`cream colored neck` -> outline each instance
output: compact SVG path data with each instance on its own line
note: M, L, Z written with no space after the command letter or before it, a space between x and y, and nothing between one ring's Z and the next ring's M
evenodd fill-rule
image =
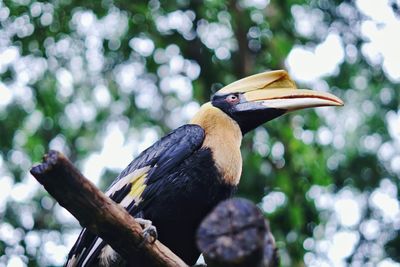
M213 159L215 160L217 167L224 177L223 178L226 183L233 185L237 185L240 179L242 168L242 160L240 150L242 135L241 131L237 123L221 110L211 105L211 103L205 103L200 109L190 122L192 124L196 124L202 127L205 131L205 138L202 147L210 148L213 154Z

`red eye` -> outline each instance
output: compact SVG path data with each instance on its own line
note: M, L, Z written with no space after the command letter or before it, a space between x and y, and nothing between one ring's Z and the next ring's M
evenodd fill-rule
M226 101L231 104L235 104L239 102L239 97L237 95L231 94L233 95L230 95L226 97Z

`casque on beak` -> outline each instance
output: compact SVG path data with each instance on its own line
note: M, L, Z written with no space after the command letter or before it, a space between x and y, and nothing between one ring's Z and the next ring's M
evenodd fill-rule
M276 71L266 72L247 77L230 84L221 89L215 94L215 98L233 94L237 95L240 101L234 106L228 110L228 114L240 124L243 134L263 123L273 119L288 112L306 108L328 106L343 106L343 101L339 98L329 93L316 91L305 89L297 89L296 85L286 71L280 70Z

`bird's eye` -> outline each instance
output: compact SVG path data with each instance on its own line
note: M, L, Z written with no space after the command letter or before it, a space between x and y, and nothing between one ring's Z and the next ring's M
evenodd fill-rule
M226 101L231 104L235 104L239 102L239 97L237 95L233 94L230 95L229 94L226 98Z

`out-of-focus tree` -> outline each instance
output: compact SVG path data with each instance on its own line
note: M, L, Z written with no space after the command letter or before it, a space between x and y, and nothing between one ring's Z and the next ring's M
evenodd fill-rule
M194 1L131 1L109 0L98 1L62 0L45 1L9 0L0 3L0 266L60 266L79 231L78 223L46 194L28 173L28 169L50 148L60 150L77 163L86 176L103 188L141 151L170 130L186 122L217 88L244 76L270 69L287 68L300 87L331 91L345 100L346 106L341 109L328 108L304 111L275 120L245 138L243 151L244 171L238 194L259 203L269 220L280 250L282 266L343 266L350 262L355 266L398 266L400 237L399 175L400 171L400 121L398 84L400 80L400 38L399 3L393 0L381 1L288 0Z

